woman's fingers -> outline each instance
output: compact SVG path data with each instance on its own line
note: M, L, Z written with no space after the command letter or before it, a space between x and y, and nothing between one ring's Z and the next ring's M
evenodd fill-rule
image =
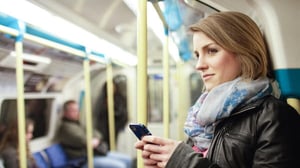
M144 165L144 168L161 168L156 165Z
M142 150L142 156L144 165L148 168L157 168L157 161L150 158L150 157L152 153L144 150L143 152Z
M175 148L182 142L169 139L162 138L156 137L152 137L148 136L150 137L146 137L141 140L145 142L145 143L143 147L144 150L146 150L150 151L154 153L158 153L162 154L163 153L171 155L175 149Z
M164 168L166 166L167 162L158 162L157 165L157 167L162 168Z
M175 141L170 139L162 138L154 136L144 136L141 141L136 142L135 147L136 148L142 150L142 156L145 167L146 168L161 168L165 167L167 163L173 152L180 142L181 141Z
M151 154L151 152L144 150L142 152L142 158L145 159L149 159Z
M156 161L149 159L145 159L143 160L144 164L144 165L151 166L156 166L157 165L157 161Z
M167 139L155 136L145 136L142 138L142 142L143 141L146 143L154 144L159 145L163 145L169 140Z
M144 141L137 141L135 144L135 148L138 149L143 150L145 143Z

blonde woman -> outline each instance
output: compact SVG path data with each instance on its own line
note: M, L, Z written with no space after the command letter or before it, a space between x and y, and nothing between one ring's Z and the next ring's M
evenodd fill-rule
M285 102L279 99L279 89L272 78L271 69L271 64L263 36L258 27L250 17L238 12L220 12L209 16L190 27L193 34L194 54L197 59L196 68L199 72L205 85L205 89L196 102L190 109L183 129L189 138L186 142L182 142L153 136L146 136L135 144L136 149L142 150L142 155L145 167L150 168L164 167L169 168L220 167L225 168L278 167L299 167L300 135L297 130L300 126L300 117L294 109Z

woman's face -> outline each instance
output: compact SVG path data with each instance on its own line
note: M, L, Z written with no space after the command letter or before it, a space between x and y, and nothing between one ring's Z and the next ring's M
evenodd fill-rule
M215 42L208 37L202 32L195 32L193 36L194 49L194 53L197 58L196 70L199 70L205 86L206 90L209 91L215 87L225 82L230 81L234 79L240 75L241 71L241 67L240 62L237 57L237 56L232 53L225 50Z
M33 124L29 124L27 129L26 136L26 141L28 142L32 139L33 135L34 128Z

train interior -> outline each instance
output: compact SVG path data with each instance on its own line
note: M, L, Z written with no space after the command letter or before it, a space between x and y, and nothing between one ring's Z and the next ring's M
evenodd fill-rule
M90 52L93 57L89 62L91 101L94 127L99 122L96 116L99 110L99 103L103 86L107 79L107 65L111 60L113 81L117 83L117 87L126 98L127 110L129 118L128 123L137 122L139 113L146 113L148 125L153 134L163 135L163 96L164 64L163 60L165 31L167 27L169 34L169 40L168 53L170 57L168 68L170 75L169 82L170 128L176 128L171 131L169 136L178 139L184 139L181 129L182 120L180 113L186 114L187 110L199 95L203 86L200 77L194 68L195 62L192 52L191 36L186 31L190 24L215 12L224 11L238 11L247 14L257 22L266 38L273 63L275 75L281 89L282 98L287 100L300 112L299 104L300 92L300 68L299 55L300 23L296 18L300 16L300 1L294 0L264 0L152 0L147 2L147 39L145 39L147 48L145 55L147 59L147 80L148 88L144 92L148 99L146 112L140 112L137 108L139 101L137 88L139 84L137 75L139 63L138 50L140 44L138 40L139 22L138 16L140 15L138 0L56 0L48 1L35 0L9 1L0 1L0 86L1 90L0 99L0 123L7 123L18 114L18 87L16 54L16 35L19 30L18 25L20 20L26 23L23 44L22 58L23 72L24 99L26 116L33 118L36 124L33 139L29 145L33 153L44 149L53 144L62 113L62 105L65 100L74 99L80 103L81 110L81 121L85 123L85 108L84 98L87 94L86 89L84 65L86 45L91 45ZM133 146L137 139L126 126L117 141L116 150L136 158L136 151ZM67 29L49 16L62 19L71 25L78 26L73 29ZM45 15L30 10L28 6L34 6L45 11ZM43 21L43 25L36 25L32 22L37 15ZM88 34L77 34L76 28L84 29ZM83 38L92 34L96 40ZM32 17L32 21L26 20L25 15ZM14 3L20 3L17 7ZM71 35L68 40L67 34Z

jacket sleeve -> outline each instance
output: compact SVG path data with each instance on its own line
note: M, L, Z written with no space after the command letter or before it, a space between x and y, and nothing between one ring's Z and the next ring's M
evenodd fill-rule
M103 137L101 133L95 129L93 131L93 137L98 138L100 140L104 139L101 137Z
M166 166L166 168L210 168L218 168L218 166L210 162L207 158L203 158L203 154L194 152L190 145L184 142L183 142L181 143L180 143L173 153L168 162Z
M16 149L12 148L13 147L9 147L5 149L2 153L2 157L4 164L5 168L17 168L18 166L17 152Z
M299 133L300 125L300 117L298 113L290 106L286 102L275 100L264 103L263 109L261 113L256 120L257 125L256 127L257 147L255 152L254 157L253 167L300 167L299 161L300 143Z

